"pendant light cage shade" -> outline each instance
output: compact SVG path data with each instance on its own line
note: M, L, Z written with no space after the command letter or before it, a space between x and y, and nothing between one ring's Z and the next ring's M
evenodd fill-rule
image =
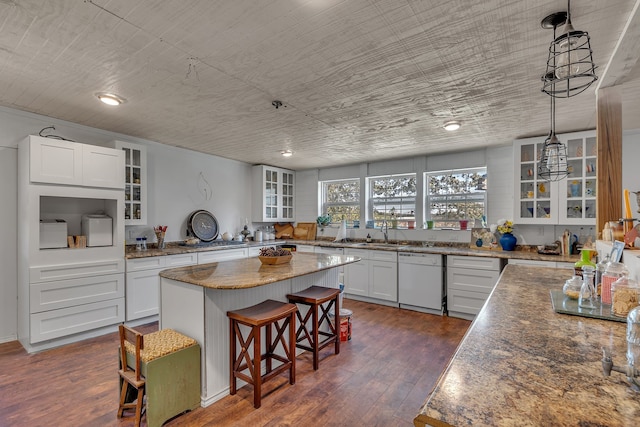
M568 1L568 10L566 14L560 12L548 16L542 21L543 28L554 28L554 38L549 47L548 59L546 65L546 71L542 78L543 84L542 91L553 97L566 98L582 93L597 79L595 72L596 67L594 62L588 33L574 29L571 22L570 1ZM559 36L556 37L556 28L561 22L563 15L567 18Z
M567 149L565 145L560 142L553 131L545 141L538 166L538 177L547 181L558 181L568 176Z

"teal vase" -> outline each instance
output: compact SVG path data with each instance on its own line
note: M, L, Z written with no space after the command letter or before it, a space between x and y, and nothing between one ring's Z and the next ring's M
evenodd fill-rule
M501 246L504 251L511 251L515 250L517 239L513 234L509 233L506 233L501 236L499 241Z

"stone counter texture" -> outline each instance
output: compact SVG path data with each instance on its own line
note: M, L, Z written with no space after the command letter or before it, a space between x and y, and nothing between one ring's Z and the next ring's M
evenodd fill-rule
M601 363L602 347L610 348L615 365L626 364L626 324L554 313L548 292L552 289L561 289L566 273L556 269L509 265L505 269L491 296L469 329L449 365L413 422L418 426L640 426L640 394L631 390L623 375L615 372L609 377L603 377Z
M257 257L168 269L160 272L161 277L212 289L243 289L261 286L305 275L359 261L360 257L338 255L295 253L289 263L276 265L263 265Z
M164 249L151 248L144 251L136 251L134 246L127 246L125 253L127 259L172 255L186 253L213 251L251 247L267 247L285 244L295 244L328 247L336 247L379 250L418 253L426 253L446 255L455 255L489 257L505 259L515 259L574 263L580 259L579 255L558 256L552 255L545 255L523 250L511 251L473 249L466 245L441 245L428 247L417 244L412 244L392 246L381 246L374 243L370 245L364 245L360 242L333 242L317 240L309 241L296 240L292 241L273 240L264 242L251 242L240 244L224 246L200 246L194 247L172 243Z

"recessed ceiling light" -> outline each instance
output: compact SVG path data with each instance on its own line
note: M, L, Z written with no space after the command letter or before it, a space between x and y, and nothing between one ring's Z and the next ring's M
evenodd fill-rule
M111 93L99 92L101 93L96 93L96 97L101 101L106 104L112 106L116 106L126 102L126 99L123 98L117 95Z
M449 131L453 131L457 130L461 127L461 123L457 121L448 121L450 122L446 122L443 126L445 130Z
M294 153L290 150L284 150L286 151L282 151L281 153L283 157L291 157L293 154Z

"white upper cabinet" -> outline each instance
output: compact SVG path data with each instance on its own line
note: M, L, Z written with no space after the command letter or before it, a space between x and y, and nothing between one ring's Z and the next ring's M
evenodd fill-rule
M538 176L537 168L546 136L519 140L514 141L514 177L515 181L514 210L516 223L525 224L556 224L595 225L596 177L596 158L597 150L595 130L558 135L558 139L567 146L567 161L569 172L568 177L553 182L545 181Z
M30 158L30 182L36 182L69 185L82 185L82 146L73 142L36 136L29 136Z
M114 141L113 143L116 148L122 150L125 156L124 171L121 175L124 179L125 197L125 208L124 215L125 225L143 225L147 223L147 164L146 147L141 145L122 141Z
M258 222L291 222L295 220L294 205L294 183L295 173L289 170L262 165L253 166L253 221Z
M124 162L124 154L114 149L31 135L29 139L30 161L29 173L30 181L36 183L55 184L120 189L124 188L124 178L121 172Z
M124 188L125 180L121 172L124 157L122 153L110 148L82 144L82 154L83 176L82 185L91 187L112 188L116 188L120 189Z

